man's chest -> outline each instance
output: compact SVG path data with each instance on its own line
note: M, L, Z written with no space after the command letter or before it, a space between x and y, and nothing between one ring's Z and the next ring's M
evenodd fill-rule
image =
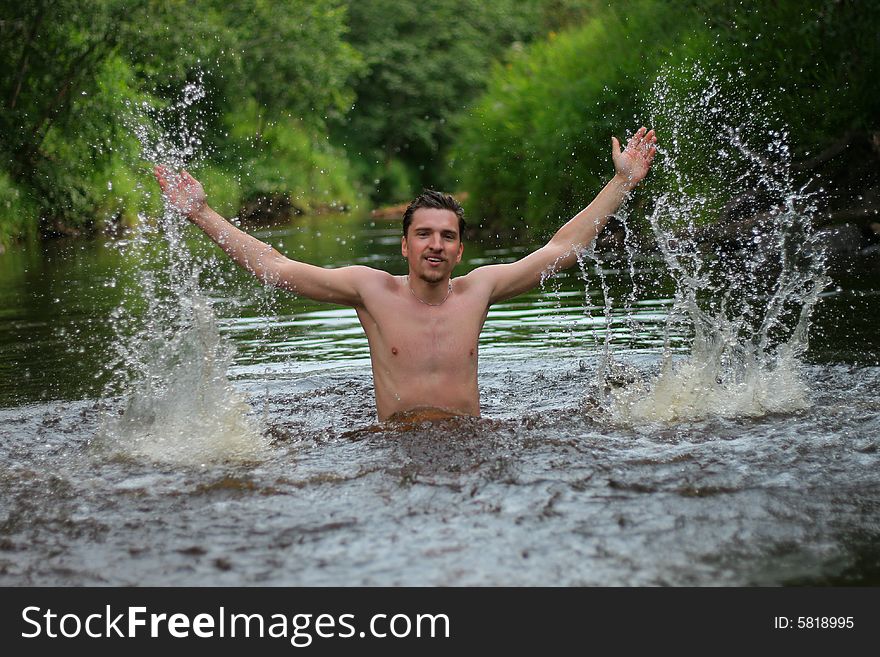
M404 298L391 301L359 312L359 317L370 342L371 349L381 351L373 356L384 358L393 357L413 363L418 362L423 364L434 361L448 362L461 360L466 361L476 356L479 336L486 316L486 309L464 299L448 300L442 307L418 306Z

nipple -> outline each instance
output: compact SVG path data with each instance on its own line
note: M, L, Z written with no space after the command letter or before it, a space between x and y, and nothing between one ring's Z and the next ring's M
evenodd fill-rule
M397 355L398 354L398 350L396 347L392 347L391 351L393 355Z

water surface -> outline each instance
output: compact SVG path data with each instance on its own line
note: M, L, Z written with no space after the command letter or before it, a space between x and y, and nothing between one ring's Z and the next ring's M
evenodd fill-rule
M868 256L834 277L816 307L801 373L809 404L787 413L621 424L609 415L599 373L610 342L615 361L647 375L659 369L666 348L677 360L687 356L689 332L666 334L666 320L674 289L659 255L637 255L638 296L633 297L629 264L614 260L559 276L537 291L491 308L480 346L481 419L446 420L412 427L377 426L367 346L353 311L265 291L221 256L201 271L200 287L208 298L222 343L232 345L227 377L265 443L248 458L216 458L209 431L200 449L184 458L168 436L155 436L152 452L128 451L100 438L109 420L121 415L126 403L118 346L138 328L119 319L121 306L138 318L141 263L118 240L55 242L33 250L7 252L0 264L0 584L15 585L625 585L877 584L880 579L880 477L878 473L880 323L876 264ZM289 225L252 231L290 255L315 263L364 264L404 273L397 226L356 216L299 218ZM536 245L467 244L462 269L518 258ZM210 258L213 249L193 231L191 251Z

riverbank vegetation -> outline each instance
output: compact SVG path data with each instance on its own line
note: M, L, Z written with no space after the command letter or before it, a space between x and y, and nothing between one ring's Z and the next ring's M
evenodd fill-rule
M693 75L697 67L729 87L728 98L756 98L760 105L730 103L725 109L729 119L760 129L773 120L790 133L791 171L803 180L821 179L829 218L873 217L880 206L880 43L872 26L880 22L880 4L854 1L804 3L792 0L763 3L673 0L631 0L598 9L583 25L531 45L507 65L496 65L486 92L460 122L453 162L460 173L460 186L470 192L471 212L497 224L521 226L534 237L544 237L585 204L614 172L609 157L609 137L630 131L646 120L650 105L660 106L653 123L662 141L677 133L683 143L677 145L677 175L705 182L701 192L711 200L704 221L717 220L730 197L712 196L725 164L716 160L714 124L685 125L700 112L673 112L674 104L652 103L658 74L666 75L665 92L682 98L706 85L706 77ZM650 193L655 195L664 182L652 177Z
M804 177L822 175L830 217L865 219L880 200L880 90L878 86L878 3L857 1L743 3L720 0L623 0L611 3L588 0L438 0L428 5L412 0L263 0L244 4L171 0L48 0L25 3L0 0L0 108L0 245L47 236L90 233L136 222L140 212L157 212L161 204L136 126L149 123L173 136L174 125L164 126L187 84L199 84L206 96L175 115L198 137L189 167L204 181L214 205L225 215L253 219L400 203L426 185L469 193L468 211L484 228L523 229L532 237L544 236L591 197L611 173L609 137L623 136L643 120L651 88L661 70L682 90L697 82L686 74L696 61L720 76L744 71L738 82L773 104L767 110L791 128L794 170ZM706 165L703 135L695 133L691 158L679 164L695 172ZM656 115L660 135L681 118Z

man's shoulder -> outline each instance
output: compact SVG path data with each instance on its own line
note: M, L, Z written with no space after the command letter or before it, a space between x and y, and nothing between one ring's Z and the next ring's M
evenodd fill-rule
M487 299L492 290L492 282L491 275L486 271L487 267L485 266L475 269L460 277L455 278L451 281L453 290L458 294L463 296L479 298L480 300Z
M386 282L394 281L395 277L383 270L363 265L349 265L338 269L359 280L366 280Z
M463 288L473 288L482 286L491 280L493 273L493 269L497 265L483 265L462 276L453 279L453 284Z
M347 273L351 278L355 285L363 291L389 291L399 286L399 278L385 271L367 266L361 265L353 265L344 268Z

